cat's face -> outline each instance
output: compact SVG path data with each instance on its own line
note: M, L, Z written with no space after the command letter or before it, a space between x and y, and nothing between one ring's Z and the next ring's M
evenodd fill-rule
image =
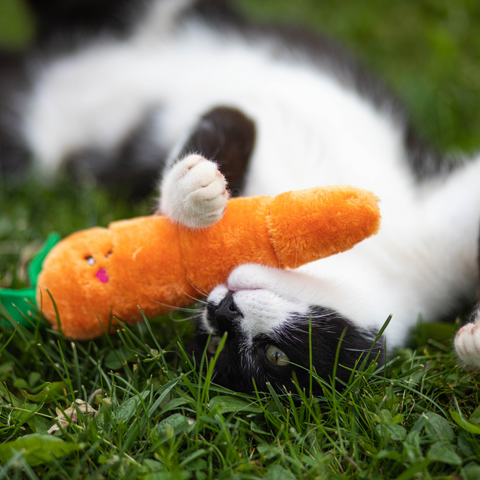
M226 342L219 354L214 373L214 382L234 390L250 393L254 390L252 378L259 391L266 391L269 382L276 391L295 390L291 380L294 372L302 389L309 390L310 349L312 353L312 366L320 377L328 381L332 377L340 339L343 335L338 357L338 364L348 368L337 367L336 376L346 382L360 354L367 355L372 345L376 333L363 330L331 309L325 308L312 302L308 284L301 285L308 279L290 271L284 271L256 265L243 265L232 272L226 285L221 285L212 290L198 326L197 339L200 354L206 351L209 358L213 357L224 334L227 334ZM378 343L371 353L371 358L375 358L382 347ZM321 387L314 380L313 393L317 395L321 393Z

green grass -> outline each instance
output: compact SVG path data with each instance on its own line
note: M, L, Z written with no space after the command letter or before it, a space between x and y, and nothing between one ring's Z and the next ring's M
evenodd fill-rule
M13 50L22 50L33 39L35 28L33 19L30 13L22 1L14 0L3 0L0 4L0 45Z
M370 366L352 373L350 384L339 394L326 382L322 399L307 398L301 390L285 397L274 394L247 396L227 391L210 382L210 373L200 376L180 346L188 344L193 331L190 323L161 318L95 341L73 343L51 330L29 330L0 325L0 479L96 478L179 479L335 479L432 479L471 480L480 478L480 421L478 375L458 366L449 342L458 324L419 325L410 349L400 350L387 369ZM478 1L320 2L316 0L242 0L243 9L258 19L292 20L336 35L388 81L412 111L414 124L439 148L472 150L480 145L480 77L478 25L480 21ZM46 186L32 178L24 183L0 182L0 287L19 288L26 286L26 264L48 233L54 230L63 235L95 225L107 225L111 220L149 213L154 200L132 205L126 203L121 192L111 196L90 181L73 187L65 178ZM59 411L65 412L77 398L86 401L96 392L91 405L99 413L91 418L80 413L78 423L63 427L53 436L47 434ZM0 31L2 44L18 45L31 35L28 30ZM0 20L7 9L16 2L0 2Z
M476 376L459 369L446 344L433 340L421 349L400 350L387 369L371 365L353 372L349 383L341 393L313 374L313 381L322 383L325 392L321 398L310 398L300 390L284 396L274 394L247 396L222 389L211 383L211 368L200 376L178 342L189 335L187 324L163 319L90 342L71 342L52 330L37 331L0 327L3 343L0 370L0 478L136 478L140 479L273 478L371 479L402 478L476 478L480 475L478 435L480 431L480 411ZM92 405L98 413L92 417L79 414L79 423L65 424L53 437L46 432L55 424L56 408L63 412L77 399L87 401L95 391Z

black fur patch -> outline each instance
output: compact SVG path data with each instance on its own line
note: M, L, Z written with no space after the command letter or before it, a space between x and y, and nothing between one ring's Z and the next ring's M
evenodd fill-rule
M238 196L243 189L246 173L256 137L256 131L254 122L238 109L224 106L218 106L202 116L179 153L180 158L190 153L197 153L217 162L220 166L220 170L226 178L232 196Z
M185 12L184 17L188 17L192 15L200 17L205 21L212 23L222 24L226 22L234 22L238 24L243 23L244 19L230 3L224 0L197 0L191 9Z
M92 148L84 149L69 156L66 160L67 169L74 178L80 179L85 176L93 175L99 183L122 193L132 199L140 199L151 193L157 185L160 173L165 163L166 153L153 138L152 127L154 123L154 114L150 112L145 115L144 120L127 136L117 148L107 152Z
M342 382L336 382L336 388L341 390L343 382L347 382L356 362L367 357L367 365L376 357L379 364L383 364L383 341L381 340L372 348L376 333L361 329L332 310L317 306L312 307L310 315L292 316L289 322L271 334L261 334L254 339L253 347L247 347L239 326L241 313L223 317L220 324L217 317L219 307L210 303L207 307L207 315L216 335L222 336L225 331L229 335L216 364L214 382L233 390L250 393L254 390L253 381L260 391L267 391L268 382L279 392L296 389L292 386L292 373L294 372L302 389L309 390L310 382L310 360L309 353L311 340L312 352L312 365L318 376L331 384L339 342L343 335L338 357L336 375ZM270 363L266 356L266 347L271 344L275 345L287 355L292 365L280 366ZM200 330L197 335L197 358L201 357L208 340L208 335ZM323 389L315 380L312 385L312 393L317 396L321 395ZM311 317L311 338L308 332Z
M437 151L421 139L415 132L412 126L408 124L404 133L404 143L408 156L408 160L410 165L416 174L419 180L425 180L440 175L445 175L454 170L460 163L454 161L454 159Z
M29 83L25 65L25 57L21 54L9 53L0 51L0 167L0 175L9 177L18 176L25 174L30 164L30 153L22 141L18 129L21 117L17 103L20 93L28 88Z
M129 33L135 21L139 16L139 12L143 12L148 3L147 1L122 0L27 0L37 20L37 39L41 44L48 43L52 40L67 42L75 36L89 36L108 33L122 36Z
M323 307L315 306L311 308L311 331L312 365L319 377L329 382L333 376L337 350L341 339L336 372L336 377L346 383L349 379L351 372L359 358L367 357L367 365L376 358L380 365L383 361L383 344L381 340L373 347L373 343L377 332L365 330L356 326L351 322L334 311ZM299 318L292 317L289 323L276 333L276 343L280 349L284 351L292 363L299 365L304 368L294 367L299 383L305 387L309 381L309 358L310 338L309 329L310 318L303 317ZM315 385L313 393L319 394L319 385ZM341 388L341 384L337 384L337 388Z

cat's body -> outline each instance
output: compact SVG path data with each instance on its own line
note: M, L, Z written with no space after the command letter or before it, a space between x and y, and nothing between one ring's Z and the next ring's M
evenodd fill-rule
M199 340L229 334L217 365L217 381L238 390L252 390L251 377L260 387L269 381L281 389L296 368L299 379L305 371L288 363L272 363L272 349L306 368L309 364L309 331L311 322L314 367L325 377L331 376L338 342L346 327L339 363L352 367L360 352L369 350L374 336L390 314L394 316L384 335L388 351L403 344L420 314L426 322L444 318L465 302L474 302L478 288L477 257L480 216L480 158L451 168L447 160L418 145L413 139L404 112L384 88L330 42L312 36L298 37L291 32L254 28L232 18L219 7L190 9L190 1L157 0L150 4L135 27L124 38L104 37L66 56L28 63L29 88L10 98L10 108L17 116L15 140L33 154L42 171L53 171L66 159L83 160L91 171L101 177L106 171L131 167L141 172L152 172L166 162L161 209L177 221L201 228L220 218L226 201L223 179L213 165L190 152L218 162L235 195L268 195L320 185L348 184L371 190L381 199L382 225L380 233L345 253L312 263L293 271L280 271L255 265L238 266L225 286L218 286L209 297L209 304L199 324ZM463 361L479 365L474 328L468 326L457 340L457 349Z

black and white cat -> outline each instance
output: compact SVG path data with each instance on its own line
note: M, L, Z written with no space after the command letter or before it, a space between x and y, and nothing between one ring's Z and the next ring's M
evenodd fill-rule
M347 252L291 270L278 270L259 265L241 265L232 272L226 285L218 285L210 294L198 327L199 344L214 354L225 331L228 335L216 366L215 381L235 390L252 391L252 377L257 387L264 390L268 381L278 390L289 384L293 370L302 385L308 385L309 343L311 337L313 366L324 379L332 375L338 344L342 336L339 364L352 368L359 356L369 353L376 334L391 313L392 321L370 355L375 358L385 343L389 352L404 344L419 315L427 322L449 316L458 306L476 299L478 241L480 218L480 158L455 164L417 142L402 108L383 86L329 40L294 30L251 26L235 15L220 1L154 0L142 4L135 23L110 34L94 34L89 42L58 55L32 55L18 63L15 77L25 79L24 88L5 88L1 96L10 113L0 132L3 170L14 170L22 154L33 156L42 175L54 172L63 162L82 166L101 178L112 171L133 181L135 176L153 178L152 172L166 165L161 186L160 210L176 221L198 229L220 220L230 195L269 195L321 185L348 184L371 190L381 199L382 225L380 233ZM462 362L480 367L479 314L456 335L455 347ZM345 380L351 373L340 367L336 374Z

